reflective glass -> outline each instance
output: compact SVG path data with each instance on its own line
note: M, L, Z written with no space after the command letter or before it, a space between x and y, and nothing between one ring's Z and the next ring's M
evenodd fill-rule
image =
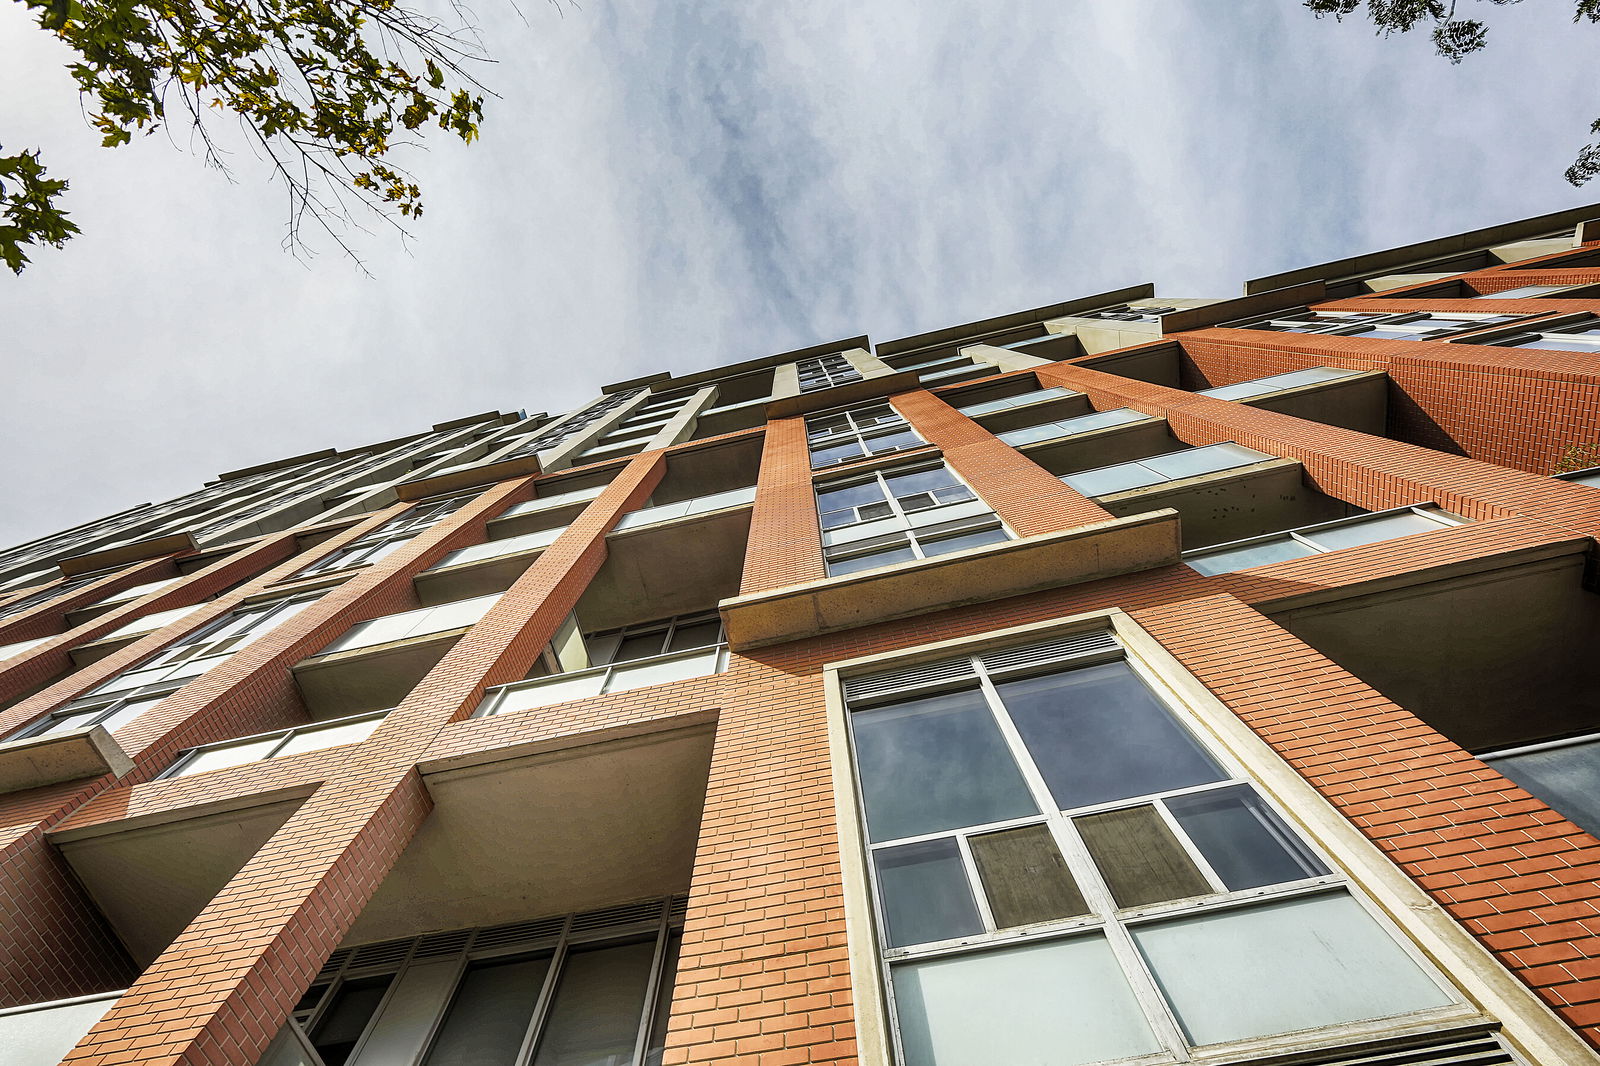
M1417 533L1436 531L1445 527L1440 523L1411 511L1368 518L1350 524L1301 533L1306 539L1327 550L1368 544L1407 536Z
M1452 1001L1355 901L1339 892L1201 914L1133 927L1134 938L1191 1042L1203 1045L1378 1018L1445 1005Z
M949 837L874 851L874 856L890 945L901 946L947 940L983 931L956 841Z
M1277 539L1209 553L1193 557L1185 557L1184 562L1193 569L1203 574L1211 575L1241 570L1253 567L1318 554L1314 549L1288 536Z
M817 495L819 512L826 513L859 506L869 503L882 501L884 497L881 486L875 480L835 488L819 489Z
M936 540L919 540L924 555L931 557L972 547L1009 540L1004 530L999 526Z
M892 981L906 1066L995 1066L1001 1064L1069 1066L1154 1052L1160 1047L1103 936L1088 935L1004 949L940 957L893 967Z
M980 690L972 689L932 696L854 713L852 720L859 772L871 840L882 841L1037 814L1037 809Z
M864 451L860 444L854 441L842 443L812 450L812 466L823 466L856 458L863 455Z
M325 1066L343 1066L363 1033L393 979L393 974L348 980L344 982L312 1035L312 1043Z
M721 624L719 619L712 619L702 622L678 625L668 645L668 651L678 651L707 646L719 642L721 635Z
M1600 341L1592 337L1585 340L1574 339L1558 335L1544 335L1536 340L1518 344L1513 347L1532 349L1578 351L1592 354L1600 351Z
M1241 786L1169 798L1165 805L1229 890L1236 891L1319 876L1327 872L1249 786Z
M1532 794L1540 798L1590 833L1600 833L1600 737L1568 745L1496 757L1486 757L1485 761Z
M548 956L471 963L461 981L438 1036L425 1061L428 1066L513 1066L550 964Z
M1130 462L1103 467L1065 476L1061 480L1084 495L1091 497L1107 495L1118 492L1160 483L1167 479L1160 474L1138 463Z
M1061 809L1069 809L1225 779L1225 775L1125 663L1117 662L1000 683L996 689Z
M565 677L537 684L530 684L506 690L502 698L492 706L492 713L497 714L544 706L564 701L583 698L599 694L605 679L604 671L596 671L574 677Z
M888 476L886 479L893 495L898 498L925 492L931 493L957 486L964 487L946 467L940 466L929 469ZM940 498L944 500L948 496L941 493Z
M605 691L613 692L704 676L716 671L720 650L709 649L697 653L693 652L674 657L628 665L616 666Z
M1188 449L1151 457L1140 462L1170 479L1185 478L1271 460L1272 456L1229 442Z
M625 635L618 646L611 660L613 662L622 662L662 654L667 634L666 628L657 630Z
M382 722L381 718L370 718L359 721L303 730L292 737L280 749L273 753L274 758L358 742L370 736Z
M887 565L915 560L917 556L909 546L903 546L841 559L828 560L827 567L829 576L839 576Z
M571 950L562 966L557 990L541 1035L533 1066L631 1066L646 1001L655 944L654 940L622 945Z
M205 749L198 752L184 764L174 776L183 776L241 765L264 759L284 738L280 735L273 735L263 739L221 747Z
M113 733L134 721L162 700L164 696L127 701L116 711L98 724L109 733Z

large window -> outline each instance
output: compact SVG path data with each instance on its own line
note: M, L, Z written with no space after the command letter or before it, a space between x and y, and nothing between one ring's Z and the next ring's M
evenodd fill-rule
M1206 745L1108 632L1094 632L846 681L845 693L896 1041L905 1066L1043 1062L1065 1066L1163 1053L1181 1056L1308 1030L1335 1030L1334 1040L1365 1022L1415 1014L1419 1023L1457 1002L1227 758Z
M1371 312L1316 312L1304 311L1277 315L1270 318L1239 324L1238 328L1292 332L1363 336L1378 339L1432 340L1502 325L1526 316L1457 313L1453 314L1436 314L1424 312L1385 313Z
M942 463L880 470L863 478L818 483L816 491L828 573L836 576L874 567L935 556L964 548L1010 539L995 513Z
M306 1036L325 1066L385 1066L397 1062L426 1066L653 1066L661 1061L676 967L683 909L681 901L656 901L600 911L482 929L428 934L411 941L386 942L337 952L294 1010L294 1027Z
M863 379L861 374L840 352L799 360L796 364L800 392L813 392Z
M822 468L872 455L880 455L922 446L926 443L908 426L904 419L888 403L877 403L807 418L807 432L812 468Z
M1582 321L1542 331L1533 331L1500 337L1487 343L1504 346L1533 349L1573 351L1600 355L1600 326L1591 315Z
M461 508L475 496L470 494L422 502L352 542L298 571L295 577L305 577L368 565L399 549L422 532Z
M1184 554L1184 563L1207 575L1231 572L1356 546L1386 541L1463 524L1465 519L1430 504L1395 509L1312 525L1228 543Z

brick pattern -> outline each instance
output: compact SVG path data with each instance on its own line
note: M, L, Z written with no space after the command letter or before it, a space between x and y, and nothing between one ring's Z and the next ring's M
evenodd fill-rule
M765 438L740 593L750 594L826 577L804 418L788 418L769 421Z
M1112 516L1100 506L1034 464L1018 464L1016 451L939 397L923 389L894 396L890 402L922 437L941 450L948 465L980 495L1019 537L1067 529L1110 520Z

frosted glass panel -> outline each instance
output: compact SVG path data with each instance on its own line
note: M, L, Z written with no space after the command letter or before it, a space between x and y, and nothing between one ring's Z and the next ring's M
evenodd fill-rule
M1306 539L1328 550L1373 543L1446 528L1440 523L1412 512L1405 512L1372 518L1346 525L1303 533Z
M655 946L653 940L620 946L572 951L563 965L558 989L532 1066L631 1066L639 1034Z
M1446 1005L1452 1001L1356 903L1343 893L1302 898L1135 927L1134 937L1192 1043L1201 1044L1261 1037L1292 1031L1377 1018Z
M1237 571L1253 567L1317 554L1314 549L1289 537L1253 544L1184 559L1186 564L1200 573L1210 575Z
M109 733L113 733L134 721L166 697L156 697L154 698L130 701L99 724Z
M892 978L906 1066L1068 1066L1152 1052L1160 1049L1104 939L1096 935L1036 944L1024 947L941 958L894 967Z
M1145 465L1172 479L1180 479L1267 461L1274 457L1233 443L1221 443L1156 456L1140 461Z
M274 758L358 742L371 735L381 723L381 718L370 718L360 721L302 732L295 735L278 751L274 753Z
M720 648L714 648L678 657L618 666L614 671L607 691L620 691L708 675L716 672Z
M281 735L275 735L261 740L200 751L173 776L182 776L241 765L263 759L282 739Z
M980 692L975 689L927 697L854 714L853 724L858 764L871 840L888 840L1003 820L1038 813L1017 767Z
M1165 480L1163 476L1137 463L1124 463L1091 470L1063 477L1063 482L1086 496L1098 496L1159 483Z
M583 698L599 694L605 676L602 671L585 675L507 690L504 696L491 710L496 714L548 705L568 700Z

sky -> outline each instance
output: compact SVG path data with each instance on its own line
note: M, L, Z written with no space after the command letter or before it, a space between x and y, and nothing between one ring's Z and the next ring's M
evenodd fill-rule
M204 166L181 129L108 152L86 124L60 49L14 0L0 5L0 145L40 148L53 175L71 178L66 205L84 232L61 251L41 250L20 280L0 274L1 546L194 488L220 472L326 447L352 448L485 410L563 411L589 400L603 384L659 370L689 371L865 333L877 341L1146 281L1167 297L1235 296L1246 278L1600 200L1600 183L1575 190L1561 176L1600 110L1592 69L1600 27L1574 26L1565 1L1481 8L1492 25L1488 50L1452 67L1419 35L1383 40L1358 21L1317 20L1292 0L982 0L976 1L592 0L479 5L490 99L480 142L468 148L440 137L407 161L423 185L428 209L408 244L381 230L354 236L363 267L325 243L309 259L284 253L285 195L246 149L233 153L231 178Z

